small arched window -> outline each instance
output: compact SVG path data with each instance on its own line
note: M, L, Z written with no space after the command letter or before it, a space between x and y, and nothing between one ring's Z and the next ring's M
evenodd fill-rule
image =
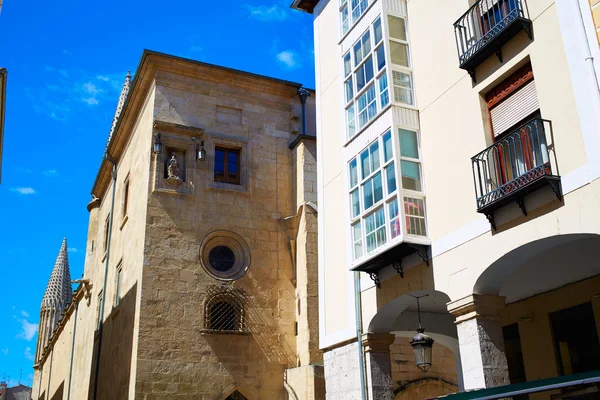
M218 287L211 286L208 291L205 306L205 329L211 332L228 333L241 333L245 332L244 321L244 296L242 290L225 287Z

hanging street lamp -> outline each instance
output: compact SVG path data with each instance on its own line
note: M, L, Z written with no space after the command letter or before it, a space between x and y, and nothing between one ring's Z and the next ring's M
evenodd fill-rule
M432 366L432 346L435 340L423 332L426 330L422 327L421 320L419 298L428 296L428 295L416 297L417 296L410 296L415 298L417 302L418 312L419 326L417 330L418 334L412 338L409 342L415 354L416 366L424 372L425 372Z

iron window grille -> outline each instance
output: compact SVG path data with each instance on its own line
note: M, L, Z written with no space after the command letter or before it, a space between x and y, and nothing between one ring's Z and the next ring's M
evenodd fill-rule
M210 285L207 290L207 301L205 302L204 313L205 319L203 332L208 333L244 334L248 333L246 328L245 313L246 297L245 293L242 289L238 289L228 286Z

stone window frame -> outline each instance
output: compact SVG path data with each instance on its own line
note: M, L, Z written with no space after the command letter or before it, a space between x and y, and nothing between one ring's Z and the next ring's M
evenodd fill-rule
M122 230L128 220L128 211L130 204L129 200L130 190L130 172L128 172L125 179L123 181L123 190L121 202L121 217L122 217L119 229Z
M231 191L250 194L250 150L248 144L248 139L226 135L213 133L207 137L206 144L207 149L208 172L209 176L207 182L207 189L214 189ZM217 147L226 149L239 150L239 184L235 184L222 182L215 182L214 176L215 160L215 151Z
M115 289L113 303L113 309L118 308L121 303L123 299L122 293L123 285L123 258L118 263L115 269ZM119 281L119 275L121 279Z
M230 231L218 230L210 233L204 238L200 246L199 255L199 260L201 265L208 274L216 280L227 281L233 281L242 278L249 268L251 263L251 256L250 249L244 238L237 234ZM230 271L225 272L216 270L210 265L209 256L211 250L218 246L227 246L232 250L235 256L235 262Z
M196 160L196 142L201 140L202 130L198 131L191 131L199 136L193 136L186 130L162 123L158 129L156 123L152 135L161 134L162 150L161 154L153 154L155 163L154 168L154 176L152 192L169 194L193 196L194 192L196 177L196 169L200 167L195 164L202 162ZM180 176L184 179L177 185L173 185L165 178L166 164L170 155L170 150L174 150L183 153L184 166Z

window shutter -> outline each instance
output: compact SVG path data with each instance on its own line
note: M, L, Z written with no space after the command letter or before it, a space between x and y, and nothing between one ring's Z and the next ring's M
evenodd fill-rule
M524 85L494 107L490 109L490 113L494 135L496 137L501 134L520 121L539 109L539 105L535 83L535 80L531 80L530 82Z

